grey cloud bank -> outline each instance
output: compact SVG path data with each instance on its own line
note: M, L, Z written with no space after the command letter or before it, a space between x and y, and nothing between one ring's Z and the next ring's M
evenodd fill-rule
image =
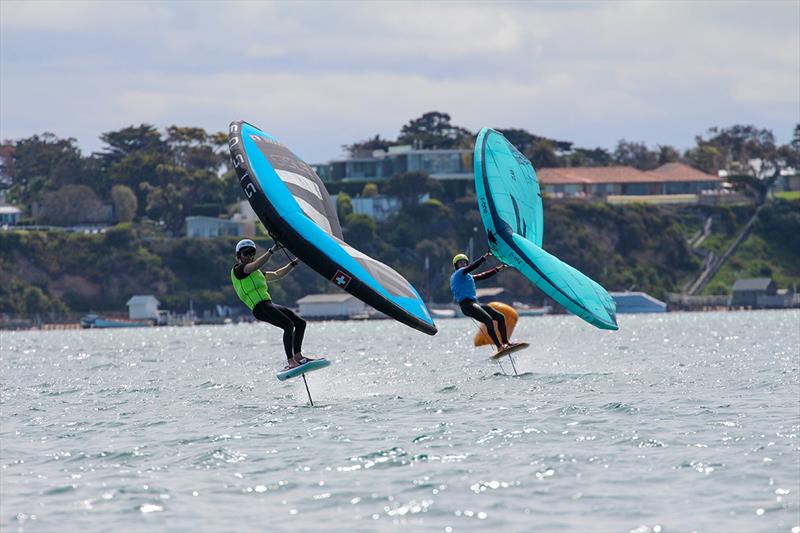
M317 2L297 3L21 2L5 0L0 5L0 138L16 138L46 131L77 138L85 152L100 149L99 133L139 123L197 125L212 131L224 130L232 119L244 118L277 135L307 161L321 161L339 155L341 145L378 133L393 138L404 123L428 110L447 111L457 124L476 130L482 126L515 127L588 146L612 147L619 138L686 147L709 126L748 123L771 129L783 143L800 120L800 2L728 3L724 2L524 3L379 3Z

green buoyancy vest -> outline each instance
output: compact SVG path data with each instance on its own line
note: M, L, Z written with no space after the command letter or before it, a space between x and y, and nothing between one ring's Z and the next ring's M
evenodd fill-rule
M248 307L251 311L260 302L265 300L269 301L271 298L268 292L267 283L264 275L262 271L257 269L242 280L238 279L232 268L231 273L231 280L238 296Z

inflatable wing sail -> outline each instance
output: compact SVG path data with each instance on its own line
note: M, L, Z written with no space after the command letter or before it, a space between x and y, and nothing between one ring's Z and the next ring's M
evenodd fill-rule
M270 135L243 121L231 122L229 133L229 146L233 163L240 183L251 205L261 221L275 238L311 268L341 288L383 313L407 325L430 335L436 334L437 329L426 306L413 286L401 275L389 267L353 248L345 242L335 209L331 204L330 197L321 180L311 168Z
M605 289L587 276L542 249L543 225L542 197L535 172L531 164L501 133L485 127L479 132L474 151L474 175L480 214L488 235L491 252L501 261L517 269L546 294L569 311L598 328L617 330L616 305Z

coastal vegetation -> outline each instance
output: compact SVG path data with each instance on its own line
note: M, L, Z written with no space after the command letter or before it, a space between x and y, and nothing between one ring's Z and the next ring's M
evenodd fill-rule
M0 184L6 200L23 210L23 224L0 234L0 312L43 313L122 311L131 294L154 294L168 310L209 310L220 304L241 307L229 284L234 237L207 239L183 237L187 215L228 216L244 198L230 166L225 133L208 133L201 128L171 126L163 133L144 123L100 135L105 147L100 152L83 156L75 140L46 133L0 144ZM773 199L766 193L782 169L799 166L800 125L789 144L778 146L771 132L750 126L731 126L697 137L695 146L683 153L670 146L648 147L642 143L620 140L615 150L576 147L572 142L541 137L519 128L500 129L537 167L587 165L630 165L643 169L678 160L708 171L730 168L733 182L751 195L753 202L736 206L659 206L639 204L620 206L584 201L545 201L545 248L612 290L642 290L661 298L680 288L697 273L702 257L686 241L712 216L712 231L700 248L721 255L759 208L754 230L704 290L708 294L727 293L737 277L773 277L781 288L800 282L800 200L790 193ZM471 182L464 180L437 181L422 173L406 173L382 182L335 182L326 184L333 195L347 241L357 248L395 268L413 282L427 301L448 302L452 255L467 250L471 241L474 257L486 251L486 243ZM447 113L432 112L406 123L395 140L376 137L343 147L353 155L405 143L428 148L471 147L474 133L452 123ZM304 266L271 287L274 300L291 305L305 294L331 290L330 284ZM353 196L391 195L401 199L401 211L382 224L363 214L353 213ZM509 270L491 282L506 287L523 302L542 303L542 295L518 273ZM56 229L82 223L108 225L103 233L73 233ZM261 227L257 244L264 249L272 244ZM421 194L427 194L428 201L417 203ZM48 231L32 225L51 225ZM280 265L280 253L271 265Z

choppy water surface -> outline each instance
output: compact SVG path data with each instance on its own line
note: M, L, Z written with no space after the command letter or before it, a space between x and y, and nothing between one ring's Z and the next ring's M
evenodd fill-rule
M278 382L273 373L283 360L278 331L264 325L184 328L2 333L0 428L0 529L33 531L164 530L173 531L268 530L477 530L800 531L800 312L738 313L621 316L621 331L603 332L567 316L521 319L516 338L530 341L533 347L515 357L521 377L506 377L485 350L471 347L474 325L466 319L439 321L440 333L432 338L391 321L310 323L305 353L332 358L333 367L308 375L317 408L307 407L302 381Z

